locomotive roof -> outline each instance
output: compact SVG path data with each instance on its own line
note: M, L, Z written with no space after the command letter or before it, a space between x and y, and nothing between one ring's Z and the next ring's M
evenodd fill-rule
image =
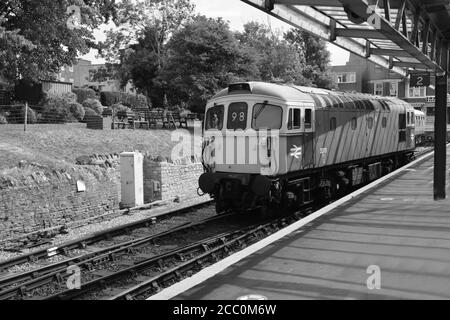
M287 101L307 101L315 103L316 108L325 107L333 105L345 104L350 100L352 101L357 100L363 102L371 100L379 100L383 105L387 102L391 102L395 105L404 104L408 105L406 102L395 97L379 96L354 92L343 92L324 89L311 87L299 86L288 84L281 84L261 82L244 82L232 84L215 95L210 99L216 99L222 97L243 94L252 94L272 97Z

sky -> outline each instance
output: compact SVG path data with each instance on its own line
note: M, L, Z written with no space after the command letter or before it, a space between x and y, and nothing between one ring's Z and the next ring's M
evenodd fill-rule
M208 17L222 17L224 20L229 21L230 29L233 30L239 31L243 30L243 25L248 22L255 21L268 25L275 31L285 31L291 27L291 26L239 0L191 0L195 5L195 11ZM346 51L332 44L328 44L327 47L331 54L331 65L343 65L348 61L349 53ZM108 29L114 24L110 24L108 27L104 26L94 32L97 41L101 41L105 39L104 30ZM104 63L104 60L96 57L96 51L92 50L89 54L83 56L83 58L90 60L94 63Z

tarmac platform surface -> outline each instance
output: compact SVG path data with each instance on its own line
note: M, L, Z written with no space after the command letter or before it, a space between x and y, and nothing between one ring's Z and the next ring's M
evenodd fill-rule
M446 200L433 201L433 156L413 165L385 181L326 213L301 228L245 257L204 281L177 295L173 299L228 299L233 300L246 295L261 295L269 300L286 299L450 299L450 189L447 175ZM447 168L450 167L450 148L447 148Z

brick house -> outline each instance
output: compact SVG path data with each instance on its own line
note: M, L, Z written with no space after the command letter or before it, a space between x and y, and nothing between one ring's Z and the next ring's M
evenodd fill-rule
M132 92L134 91L129 83L125 88L121 88L118 81L114 79L108 79L105 81L100 82L92 80L92 75L96 70L105 66L104 64L92 64L92 62L88 60L79 58L76 63L70 66L63 66L57 76L57 79L62 82L72 82L74 87L90 87L99 91L117 91Z
M353 91L378 95L398 97L412 104L415 108L425 112L427 116L427 131L434 131L434 116L435 104L434 78L432 75L430 87L409 87L409 78L404 78L401 76L353 54L350 54L349 60L346 65L338 66L332 66L331 71L335 75L337 84L340 91ZM447 104L447 119L448 123L447 130L450 131L450 94ZM449 84L449 92L450 90L450 82Z

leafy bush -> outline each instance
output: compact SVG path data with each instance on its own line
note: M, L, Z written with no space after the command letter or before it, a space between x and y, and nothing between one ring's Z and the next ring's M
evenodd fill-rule
M75 102L77 98L76 94L72 92L66 92L62 94L62 98L69 101L73 101Z
M75 88L71 90L76 96L77 102L81 104L86 100L89 99L94 99L96 98L96 94L94 90L89 88Z
M99 117L99 114L97 112L90 108L86 107L84 108L85 114L83 120L86 121L87 121L87 119L94 117Z
M6 124L8 123L6 115L2 113L0 113L0 124Z
M82 104L85 109L88 108L93 110L99 115L101 115L103 112L103 107L99 100L93 99L86 99Z
M118 103L116 105L115 103L112 107L115 113L116 113L120 111L130 111L132 110L128 107L122 104Z
M69 104L69 109L75 119L79 120L83 120L85 115L85 110L81 104L77 102L73 102Z
M105 91L100 92L100 98L103 105L107 106L111 106L118 103L131 107L133 109L141 109L148 108L147 98L143 95L139 94L134 94L119 92Z
M75 101L58 96L49 96L44 103L41 109L42 117L42 121L47 122L52 122L61 123L70 122L74 120L75 118L71 111L70 106Z
M18 106L20 107L15 107L11 109L7 118L8 123L24 123L25 119L25 107L23 106ZM27 111L27 123L36 123L37 121L36 112L28 106Z

